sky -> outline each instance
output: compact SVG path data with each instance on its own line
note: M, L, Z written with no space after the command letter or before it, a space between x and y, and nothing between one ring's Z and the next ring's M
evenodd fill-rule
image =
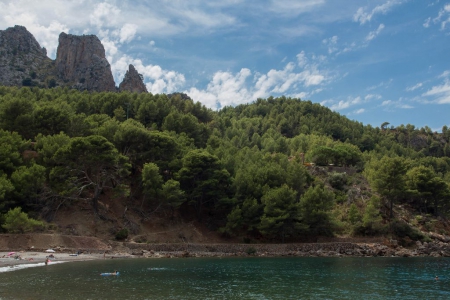
M46 49L50 58L55 59L59 34L63 32L76 35L94 34L102 41L117 87L131 63L143 75L148 91L154 94L182 92L211 109L218 110L224 107L254 102L258 98L286 96L321 104L353 120L376 127L387 121L392 126L411 124L419 128L427 126L434 131L441 131L443 125L450 125L450 0L132 0L39 0L0 0L0 30L17 25L25 26Z

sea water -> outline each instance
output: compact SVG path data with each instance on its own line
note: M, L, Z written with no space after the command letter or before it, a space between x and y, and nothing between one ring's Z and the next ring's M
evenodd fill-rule
M265 258L189 258L167 259L108 259L104 260L55 264L17 269L11 272L0 273L0 299L192 299L430 299L450 299L450 259L445 258ZM120 271L120 276L99 276L104 272L111 272ZM435 280L435 275L439 276L439 280Z

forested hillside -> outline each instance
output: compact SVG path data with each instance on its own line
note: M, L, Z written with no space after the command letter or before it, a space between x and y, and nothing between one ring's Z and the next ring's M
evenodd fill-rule
M446 232L445 221L450 209L450 132L445 125L440 133L432 132L430 128L417 128L410 124L393 127L387 122L375 128L348 119L318 104L286 97L261 99L249 104L212 111L182 94L154 95L147 93L81 92L64 88L45 89L33 88L0 87L0 204L2 229L9 232L59 230L52 220L59 210L77 210L78 204L88 202L99 220L110 221L102 208L102 200L106 197L120 201L144 219L157 216L172 220L176 218L193 219L215 232L247 241L301 241L320 236L357 236L390 235L413 240L427 239L426 231ZM125 222L117 238L139 233L138 229Z

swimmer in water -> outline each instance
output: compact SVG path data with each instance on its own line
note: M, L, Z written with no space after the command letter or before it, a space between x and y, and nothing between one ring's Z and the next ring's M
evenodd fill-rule
M438 281L439 279L439 277L437 276L435 276L435 280Z

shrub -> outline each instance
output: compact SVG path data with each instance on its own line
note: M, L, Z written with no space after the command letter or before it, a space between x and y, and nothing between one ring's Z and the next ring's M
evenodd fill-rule
M45 228L45 223L28 217L26 213L22 211L20 207L18 207L9 210L4 219L5 220L2 226L7 232L12 233L21 233L32 232L37 230L41 230Z
M22 85L25 86L32 86L33 83L31 78L28 77L28 78L23 79L22 81Z
M424 240L425 236L418 230L417 229L412 227L406 223L398 220L394 220L391 224L391 229L395 235L401 238L409 237L410 239L415 241L420 240Z
M328 178L328 181L333 188L339 190L343 191L346 184L347 184L348 178L346 173L342 173L334 172L330 174Z
M257 251L254 247L251 247L247 248L245 252L249 255L254 255L258 252Z
M116 239L117 240L124 240L128 238L128 229L124 228L120 230L116 233L115 237Z
M361 221L361 215L358 210L357 206L353 203L350 207L348 215L348 218L351 224L353 224L353 225L360 221Z
M48 88L53 88L57 86L57 83L55 79L53 78L51 78L48 82Z

